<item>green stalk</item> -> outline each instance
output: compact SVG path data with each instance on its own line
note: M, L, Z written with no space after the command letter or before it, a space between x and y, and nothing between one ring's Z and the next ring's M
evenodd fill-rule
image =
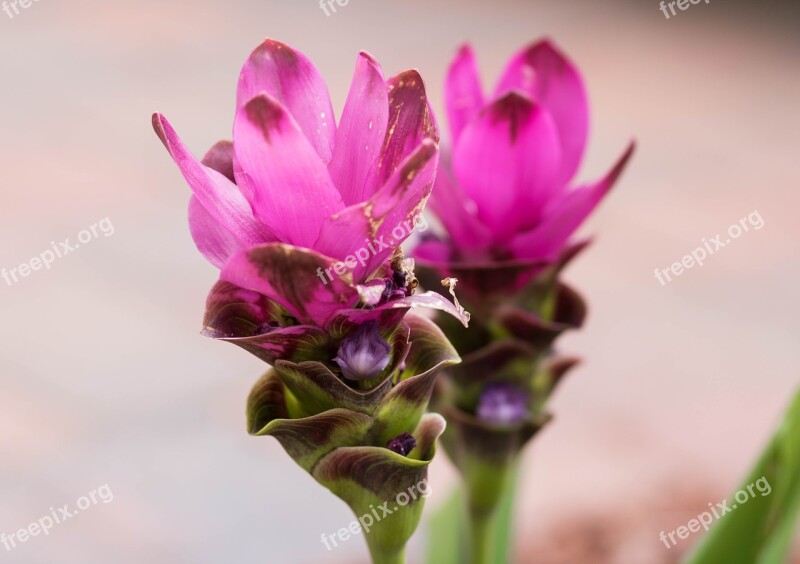
M396 551L386 550L382 550L378 547L373 548L370 544L370 552L373 564L405 564L406 560L405 553L405 546Z
M469 511L468 533L470 546L470 553L469 555L471 564L497 564L492 562L493 534L495 529L496 515L495 511L488 512L482 511Z

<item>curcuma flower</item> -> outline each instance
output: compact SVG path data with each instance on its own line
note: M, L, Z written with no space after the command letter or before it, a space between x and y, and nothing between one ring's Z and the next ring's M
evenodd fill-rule
M452 147L448 167L440 168L430 205L449 235L445 240L431 240L416 249L415 256L444 275L458 277L468 298L482 301L521 289L530 278L569 251L570 237L615 184L633 151L632 143L614 167L600 180L571 189L568 185L578 168L586 146L589 117L587 98L581 73L548 41L541 41L522 50L510 60L493 94L487 99L481 86L472 49L467 45L460 50L450 67L445 87L447 114L450 123Z
M426 307L448 312L465 325L470 315L436 292L418 293L413 260L403 258L400 246L411 233L431 192L438 162L438 130L430 110L421 76L413 69L386 80L378 63L366 53L359 54L350 91L339 124L335 121L327 89L317 69L304 55L277 41L267 40L247 59L239 79L232 142L220 141L200 160L194 158L163 115L153 115L153 127L193 191L188 211L191 233L200 252L222 271L207 300L204 335L239 345L273 366L255 387L248 403L248 427L251 434L275 436L298 464L362 515L423 479L445 422L438 415L424 415L439 369L459 362L458 354L431 321L408 313L411 308ZM414 500L365 536L376 562L397 562L420 517L422 500Z
M204 334L235 343L267 361L320 359L339 369L333 361L343 340L367 322L376 322L384 338L395 331L407 309L420 306L446 310L466 322L466 315L436 293L414 295L413 262L400 256L399 245L408 237L430 194L438 161L438 132L427 102L423 81L416 71L406 71L386 81L377 61L361 52L340 123L336 125L326 87L317 69L304 55L277 41L267 39L249 58L240 74L232 142L218 142L200 162L191 155L166 119L160 113L153 116L153 126L193 191L189 209L190 228L197 247L210 262L221 269L220 280L209 294Z
M445 87L447 113L451 131L451 149L437 178L430 204L447 233L442 238L427 238L414 251L422 287L435 287L441 278L458 278L465 306L475 315L468 332L445 317L438 322L463 359L459 365L448 367L433 396L432 407L445 416L448 424L441 442L463 477L471 529L471 562L489 562L491 531L503 492L511 487L520 452L529 440L551 419L546 407L555 387L578 360L553 353L553 342L566 330L580 328L587 312L582 296L560 281L561 270L589 244L572 241L573 234L617 181L633 152L633 143L602 179L574 188L570 186L586 147L589 116L586 92L579 71L548 41L539 42L522 50L510 60L492 96L486 97L479 81L473 52L469 46L462 47L450 67Z

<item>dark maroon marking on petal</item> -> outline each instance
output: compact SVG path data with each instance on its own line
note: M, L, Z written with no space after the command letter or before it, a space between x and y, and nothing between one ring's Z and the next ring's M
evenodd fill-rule
M263 429L267 424L276 419L288 418L288 412L286 408L283 385L274 370L269 370L258 382L253 388L247 400L247 426L249 434L254 435Z
M216 143L206 154L201 161L203 165L213 169L222 174L235 184L233 161L233 144L231 141L223 140Z
M285 109L280 104L269 99L262 95L251 100L246 104L245 109L248 119L260 129L266 142L271 145L270 132L275 129L279 129L283 127L283 123L287 116Z
M390 374L383 381L368 390L357 390L350 387L320 362L302 362L297 364L286 361L278 360L275 365L279 375L285 386L302 402L306 402L308 407L312 411L330 409L333 405L364 413L371 414L391 388L392 382ZM324 399L320 399L320 394L324 394Z
M439 139L438 128L428 105L424 83L417 70L408 70L388 79L389 117L386 136L378 165L378 171L380 179L379 185L386 181L400 164L416 147L422 139L429 138L438 143Z
M339 285L332 285L324 286L319 284L319 280L316 276L317 268L328 266L320 261L321 256L306 252L300 252L294 247L288 245L268 244L251 249L248 254L248 259L257 270L262 278L269 280L273 288L280 291L282 296L305 317L309 317L306 305L315 300L315 292L323 288L332 294L340 290ZM357 294L353 286L347 296L343 294L338 297L343 306Z
M414 460L402 458L382 447L345 447L336 449L320 461L312 474L323 484L344 480L353 481L379 498L389 500L394 499L399 492L408 491L410 487L419 483L427 478L427 464L423 465Z
M521 127L529 121L536 106L534 102L529 98L517 92L510 92L491 105L485 110L494 124L501 123L507 123L509 130L509 137L512 145L516 143Z
M352 447L363 443L363 435L370 422L369 415L345 409L334 409L323 413L306 418L277 420L270 427L266 434L275 437L290 456L311 473L315 465L328 454L344 447Z
M216 338L225 338L248 337L258 334L266 322L278 321L271 315L276 305L267 298L259 293L241 288L228 282L218 281L211 290L207 299L204 326L204 335Z

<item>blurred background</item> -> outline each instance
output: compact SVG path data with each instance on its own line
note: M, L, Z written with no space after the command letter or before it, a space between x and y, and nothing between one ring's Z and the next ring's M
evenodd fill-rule
M337 112L344 102L358 50L370 50L390 75L413 66L420 68L443 125L442 84L448 62L462 41L474 43L486 86L493 83L507 59L523 45L544 35L553 38L584 72L592 107L592 135L580 179L600 177L634 136L640 145L628 172L583 231L597 241L565 276L588 297L592 310L586 328L563 339L561 349L586 359L561 387L552 406L556 419L528 448L518 507L517 562L653 564L674 562L700 535L667 551L657 534L675 529L735 489L773 430L798 383L797 279L800 274L798 157L800 126L800 11L796 2L702 2L667 20L656 1L351 1L327 17L316 0L162 1L38 0L12 18L0 11L0 268L14 268L104 219L113 226L52 264L12 284L0 281L0 532L11 533L106 484L113 496L10 551L0 545L0 563L365 563L367 550L358 536L329 553L319 539L353 520L348 508L298 469L272 438L251 438L245 433L244 402L264 366L235 347L199 336L205 296L218 274L193 248L185 215L190 191L149 126L152 111L164 112L196 155L231 133L237 73L248 55L267 35L291 44L314 60L326 78ZM756 210L765 222L664 286L653 275ZM428 510L445 499L454 474L443 455L434 464ZM425 534L421 526L411 560L417 561Z

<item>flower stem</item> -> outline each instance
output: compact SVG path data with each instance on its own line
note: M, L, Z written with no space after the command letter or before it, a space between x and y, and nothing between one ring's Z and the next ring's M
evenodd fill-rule
M374 549L370 546L370 551L373 564L405 564L406 560L405 555L405 547L402 548L396 551Z
M495 516L495 512L480 512L470 511L468 531L470 546L470 564L492 564L492 553Z

